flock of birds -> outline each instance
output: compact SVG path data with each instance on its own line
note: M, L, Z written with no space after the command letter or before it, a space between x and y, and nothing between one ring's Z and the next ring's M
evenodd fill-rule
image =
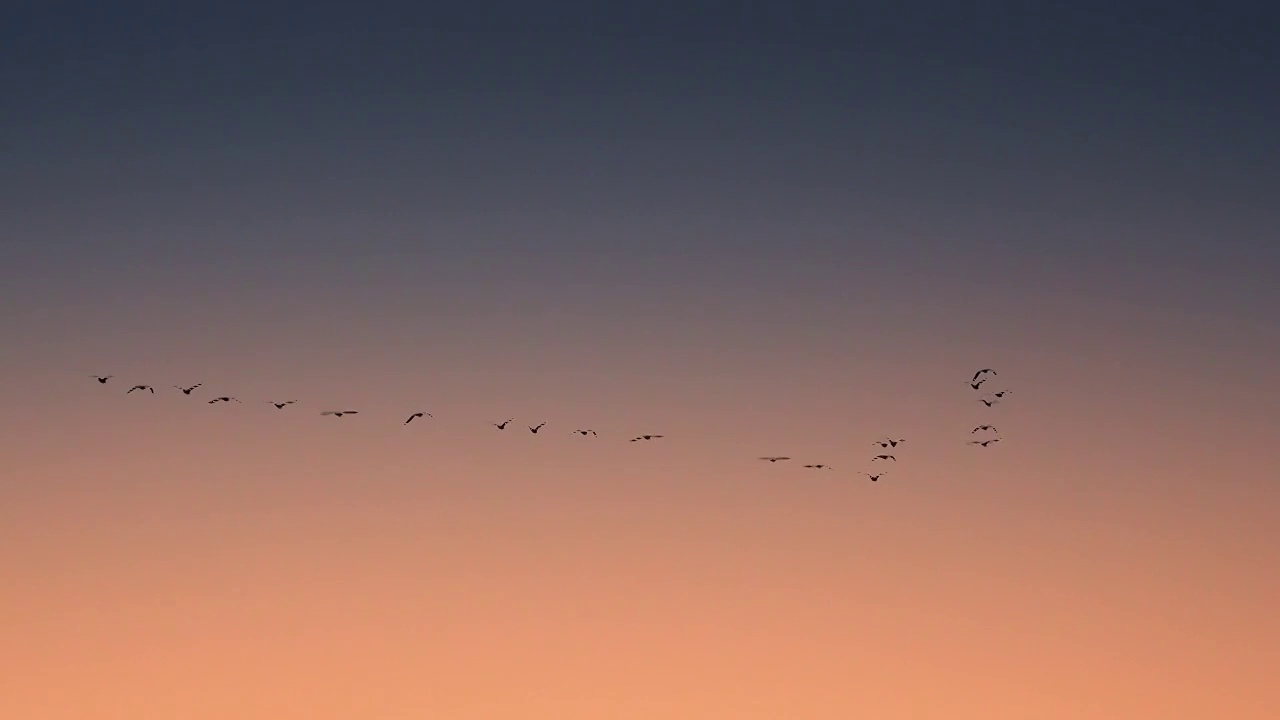
M870 457L870 463L876 470L859 471L875 483L888 474L888 470L880 470L876 463L897 462L896 451L899 446L906 442L905 438L896 438L886 436L870 444L883 451ZM1002 440L995 425L983 423L975 426L969 435L978 437L967 442L970 445L986 448ZM998 373L993 369L985 368L977 371L966 383L973 391L980 391L985 383ZM984 393L977 400L988 409L1000 402L1012 392L1006 388L998 391ZM360 413L356 410L323 410L319 415L339 418ZM155 395L155 386L147 384L135 384L125 391L127 395L136 392L148 392ZM430 413L423 411L412 412L402 423L408 425L416 420L435 417ZM243 403L235 396L218 396L207 400L207 404L230 403ZM296 400L270 400L264 402L280 410L297 403ZM650 441L664 438L662 434L643 434L631 438L630 442ZM184 395L191 396L203 383L187 386L172 386ZM808 463L801 466L806 469L819 470L833 470L833 466L823 463ZM790 456L760 456L759 460L774 463L793 460ZM489 423L500 431L506 431L515 418L511 418L500 422ZM593 429L574 429L570 434L597 437L598 433ZM544 421L534 425L526 426L529 432L536 435L548 424ZM106 385L115 375L90 375L100 384Z

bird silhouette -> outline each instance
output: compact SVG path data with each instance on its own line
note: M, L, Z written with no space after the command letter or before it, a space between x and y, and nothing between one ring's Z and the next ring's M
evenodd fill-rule
M546 425L545 421L535 426L528 426L529 431L534 434L537 434L542 427Z
M272 401L265 401L269 404L274 405L278 409L282 409L288 405L296 403L298 401L292 400L288 401L284 401L280 402Z
M764 456L757 459L774 463L781 461L789 460L792 458L785 456Z
M1007 394L1012 392L1009 390L1004 390L1000 391L991 393L991 396L998 398L1003 398Z
M967 444L974 445L979 445L983 447L986 447L991 444L1000 441L1000 438L993 438L988 440L976 441L971 441Z
M100 376L98 375L91 375L90 377L94 378L101 384L106 384L108 380L114 377L113 375Z
M882 477L888 473L887 471L874 474L865 471L860 473L865 475L869 477L872 482L876 482Z
M989 430L994 432L998 432L997 428L991 425L984 424L976 427L971 431L971 434L976 433L980 431L984 431Z
M404 424L408 424L416 418L427 417L434 417L429 413L419 412L415 412L406 420Z
M323 416L330 415L335 416L340 418L346 415L358 414L358 411L345 410L343 411L324 411L320 413Z
M496 428L500 430L505 430L509 423L513 421L513 419L508 420L501 423L492 423Z
M202 386L202 383L198 383L191 386L186 387L180 386L175 385L174 387L179 390L185 395L191 395L192 391L197 388Z
M998 400L993 400L985 398L979 398L979 401L989 408L1000 401Z
M813 469L825 469L832 470L831 466L824 464L807 464L802 467Z
M153 395L155 391L153 387L149 385L143 385L139 384L141 385L136 385L129 389L126 394L132 393L134 391L141 390L150 391Z
M891 454L883 454L875 456L872 460L873 462L876 460L891 460L896 462L896 457Z
M209 400L207 404L213 404L221 402L227 403L231 402L235 402L240 403L241 401L235 397L223 396Z
M579 434L583 436L590 435L597 436L596 430L588 429L581 429L570 432L573 434Z
M974 390L978 390L981 386L988 379L984 378L983 379L974 381L966 381L966 385L967 384Z
M654 439L663 438L663 435L642 435L631 439L630 441L633 442L644 440L646 441Z
M896 439L886 438L875 442L871 445L877 445L883 448L895 447L900 444L905 442L905 439Z
M981 376L985 374L998 375L997 372L990 368L986 368L976 371L973 376L972 381L976 381Z

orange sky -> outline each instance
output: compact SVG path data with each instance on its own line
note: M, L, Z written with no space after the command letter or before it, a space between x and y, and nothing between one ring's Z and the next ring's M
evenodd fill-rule
M992 719L1277 717L1280 701L1267 670L1280 665L1274 425L1275 395L1256 392L1266 380L1260 358L1225 344L1209 320L1178 323L1070 306L1051 329L1010 315L1001 339L965 338L942 314L898 331L867 321L852 336L880 333L885 342L864 351L846 337L796 350L748 335L705 333L699 346L678 328L650 328L646 357L615 336L589 367L574 365L574 340L541 352L523 369L480 352L422 347L416 356L374 349L343 361L272 347L270 331L217 353L215 338L176 344L140 335L114 345L107 330L78 340L105 359L90 366L31 345L14 355L27 382L11 386L2 437L0 716L43 720L271 718L769 718ZM961 381L980 364L994 364L1016 395L988 412ZM874 439L888 432L908 437L890 474L875 485L860 476ZM169 388L198 380L251 402L212 407ZM1000 426L1006 442L984 450L964 446L970 427L986 419ZM753 459L774 452L837 467L825 475ZM542 436L485 426L514 415L517 424L550 421ZM1223 351L1238 357L1235 375L1207 375ZM125 397L122 385L154 381L161 394ZM358 405L358 418L320 418L321 408ZM402 427L413 409L434 411L434 421ZM261 401L277 397L301 401L281 413ZM624 441L644 431L669 435L650 444ZM105 387L85 377L100 370L120 375ZM599 439L569 435L579 424L600 430ZM417 364L428 357L440 377L423 377ZM1084 334L1108 321L1106 342ZM303 348L334 341L318 331ZM404 327L381 327L390 344Z

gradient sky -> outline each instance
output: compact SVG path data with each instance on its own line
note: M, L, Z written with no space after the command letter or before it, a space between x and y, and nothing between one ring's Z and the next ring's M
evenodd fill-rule
M0 16L0 539L0 716L41 720L446 718L450 720L761 719L996 720L1278 718L1280 567L1280 281L1280 47L1275 10L1263 2L507 2L210 5L207 9L29 2ZM885 479L867 482L872 440L888 433L908 438ZM961 381L983 366L1014 394L988 410ZM984 450L967 446L972 426L991 421L1005 440ZM363 413L339 420L318 413L343 404ZM210 406L202 400L225 392L247 402ZM157 395L123 394L137 382L156 384ZM437 417L401 426L415 409ZM266 399L300 400L278 413ZM191 398L171 387L202 382Z

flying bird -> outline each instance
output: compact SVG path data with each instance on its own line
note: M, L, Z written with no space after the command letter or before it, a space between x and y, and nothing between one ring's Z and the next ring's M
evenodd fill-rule
M633 442L644 440L646 441L654 439L663 438L663 435L642 435L631 439L630 441Z
M982 378L984 379L973 381L966 381L966 385L967 384L974 390L978 390L982 384L986 382L987 378Z
M222 396L209 400L207 404L214 404L220 402L235 402L240 403L241 401L237 398L226 396Z
M414 419L426 416L427 417L434 417L429 413L419 412L415 412L406 420L404 424L408 424L414 420Z
M871 481L875 482L885 475L888 474L887 471L874 474L865 471L860 473L868 476Z
M976 433L980 431L988 431L998 432L997 428L991 425L985 424L975 427L971 432L971 434Z
M345 415L354 414L358 414L358 411L344 410L346 411L324 411L320 413L323 416L330 415L338 417L342 417Z
M597 436L596 430L588 429L581 429L570 432L573 434L579 434L583 436L590 435Z
M825 469L832 470L831 466L824 464L807 464L803 466L804 468L819 469Z
M186 387L180 386L175 385L174 387L179 390L185 395L191 395L192 391L197 388L202 386L202 383L198 383L191 386Z
M542 427L546 425L545 421L535 426L528 426L529 432L536 434Z
M979 401L989 408L1000 401L996 400L984 398L979 398Z
M764 456L757 459L774 463L778 461L790 460L792 458L785 456Z
M274 405L278 409L282 409L288 405L296 403L298 401L292 400L288 401L279 402L273 401L265 401L269 404Z
M896 439L886 438L875 442L871 445L877 445L883 448L895 447L900 444L905 442L905 439Z
M971 441L967 444L974 445L979 445L983 447L986 447L992 443L998 442L1001 438L993 438L988 440L976 441Z
M105 384L110 379L114 377L113 375L100 376L98 375L91 375L90 377L94 378L101 384Z
M505 430L508 424L514 420L512 419L507 420L501 423L492 423L496 428L500 430Z
M132 393L134 391L143 390L150 391L153 395L155 391L153 387L149 385L143 385L139 384L141 385L136 385L126 392L126 394Z
M979 377L985 374L997 375L996 371L990 368L986 368L977 371L973 376L972 381L977 381Z
M1004 390L1000 391L991 393L991 396L998 398L1002 398L1005 395L1012 392L1009 390Z
M879 460L891 460L896 462L896 457L891 454L882 454L874 457L872 461Z

